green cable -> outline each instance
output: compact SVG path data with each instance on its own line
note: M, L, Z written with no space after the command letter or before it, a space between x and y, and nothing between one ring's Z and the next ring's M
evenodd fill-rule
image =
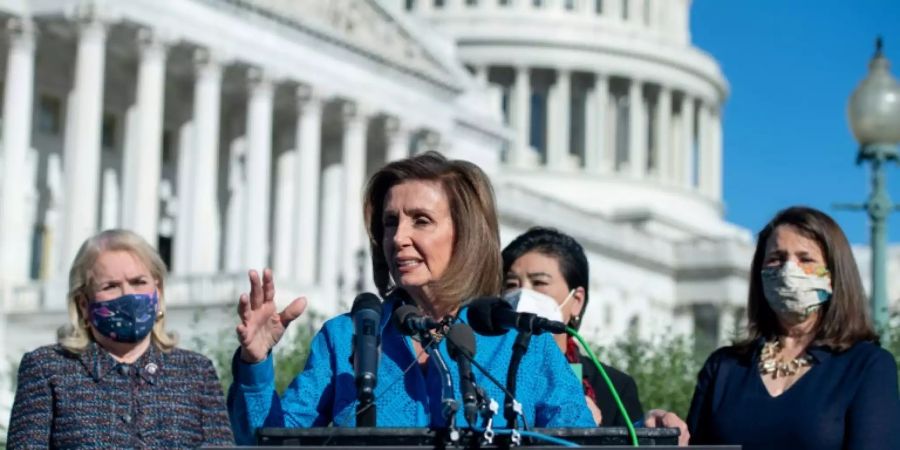
M566 327L566 331L571 335L575 337L584 349L601 375L609 389L621 414L624 418L632 441L632 446L639 447L637 435L631 420L612 382L593 352L578 332L574 329L570 327Z

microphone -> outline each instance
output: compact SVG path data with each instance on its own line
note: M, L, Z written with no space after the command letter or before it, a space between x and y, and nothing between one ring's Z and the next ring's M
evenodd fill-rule
M448 347L448 352L452 359L458 363L460 378L460 388L462 396L464 416L471 427L475 427L478 408L478 397L473 373L471 368L470 361L474 356L476 348L475 336L471 327L464 323L457 323L451 326L447 335Z
M376 422L376 412L374 402L374 393L377 380L377 372L380 342L380 336L379 329L382 305L380 299L372 293L361 293L354 300L351 313L354 325L353 350L353 361L358 402L357 407L357 426L366 427L374 427Z
M441 323L430 318L422 314L417 307L408 304L399 307L393 314L393 320L396 327L402 334L410 336L429 331L440 327Z
M481 297L470 302L468 317L472 329L480 334L492 336L501 335L512 329L525 333L529 333L537 335L547 332L558 334L566 332L566 326L561 322L549 320L532 313L517 313L509 303L502 299L495 297Z

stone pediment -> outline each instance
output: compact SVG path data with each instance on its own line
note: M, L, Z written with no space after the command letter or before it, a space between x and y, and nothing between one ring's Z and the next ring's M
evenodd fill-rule
M374 0L241 0L237 3L267 15L273 15L283 21L309 29L336 41L342 45L361 52L375 59L421 75L452 88L459 89L454 72L413 35L401 21Z

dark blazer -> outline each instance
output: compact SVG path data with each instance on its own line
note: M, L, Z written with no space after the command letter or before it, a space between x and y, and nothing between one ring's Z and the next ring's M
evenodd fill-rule
M621 414L607 385L589 357L581 355L581 359L583 375L588 380L596 395L596 402L602 414L601 426L626 426L625 418ZM634 379L625 373L608 365L601 363L601 365L611 380L630 418L632 423L643 418L643 410L638 395L638 390Z

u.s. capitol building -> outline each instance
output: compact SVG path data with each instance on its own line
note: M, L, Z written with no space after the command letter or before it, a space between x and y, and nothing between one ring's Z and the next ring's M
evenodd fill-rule
M172 270L166 291L171 327L185 337L231 328L237 296L246 289L246 269L273 266L282 302L304 292L314 310L326 315L344 311L356 289L370 285L360 204L365 178L385 162L431 149L478 163L495 181L504 243L532 225L554 226L579 238L591 255L591 300L583 328L597 342L607 342L631 329L645 337L669 331L721 339L743 309L752 244L750 233L723 220L722 119L728 86L715 59L690 43L689 0L0 0L6 30L0 49L3 67L0 184L0 367L32 347L53 342L56 328L66 322L66 272L81 241L102 228L122 227L135 230L157 246ZM3 423L10 400L5 391L0 397Z

